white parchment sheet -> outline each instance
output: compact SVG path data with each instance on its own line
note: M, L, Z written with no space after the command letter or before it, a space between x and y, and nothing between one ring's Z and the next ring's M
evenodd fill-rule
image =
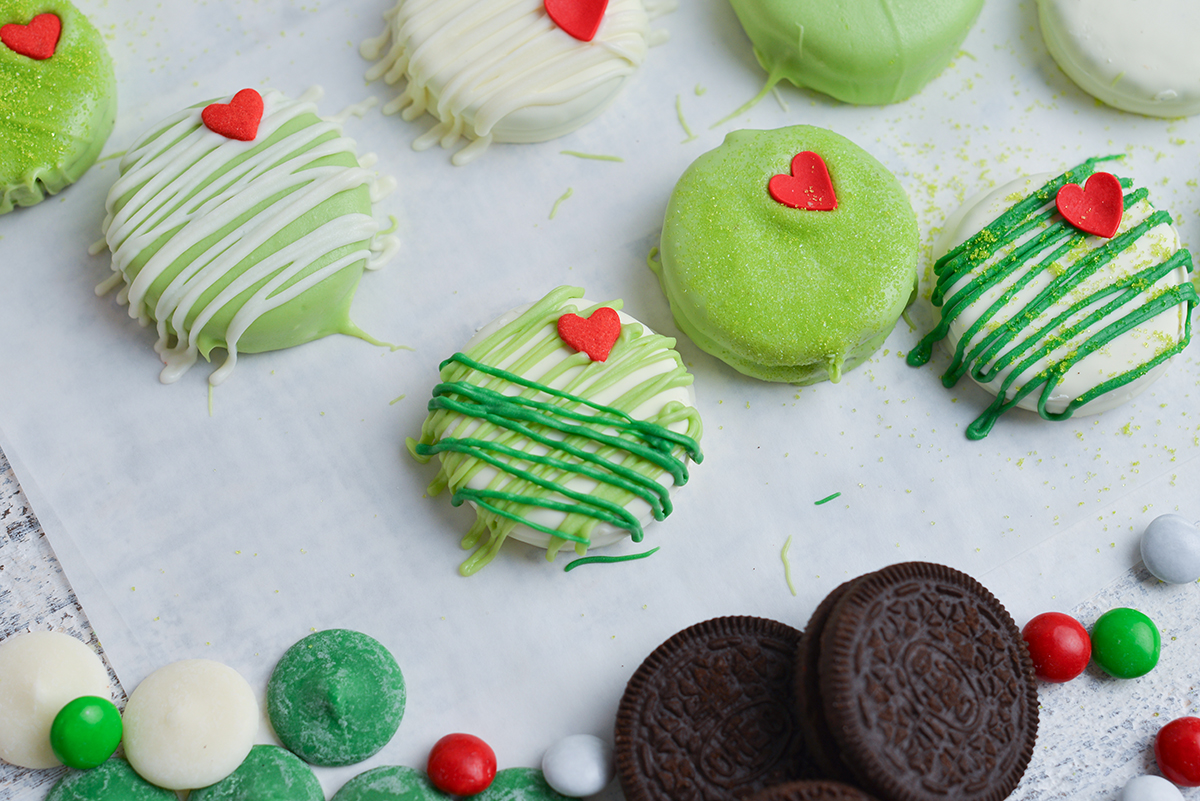
M1023 621L1039 611L1070 608L1137 563L1136 541L1148 520L1167 511L1197 517L1194 489L1200 469L1196 350L1185 352L1143 397L1101 416L1051 424L1025 412L1010 413L979 443L962 433L991 398L971 384L942 388L943 350L922 370L902 359L933 319L923 297L870 363L831 384L801 389L749 380L681 339L705 422L704 463L695 467L671 517L616 553L662 547L648 560L565 571L516 542L473 579L456 574L472 513L423 494L435 471L408 458L403 439L418 432L439 363L492 318L561 284L580 285L595 300L625 299L625 310L662 333L679 336L647 262L674 182L688 164L736 128L815 123L850 137L894 171L912 198L926 246L961 198L1018 174L1063 169L1095 154L1126 153L1117 171L1151 188L1153 200L1176 216L1185 244L1196 240L1200 198L1196 123L1135 117L1100 106L1070 83L1043 49L1034 2L989 2L955 62L915 99L883 108L852 107L787 86L729 123L708 127L757 93L765 76L724 0L688 0L655 25L671 32L611 109L577 133L542 145L494 145L478 162L456 169L443 149L414 153L409 144L432 124L369 112L345 127L399 188L376 206L381 220L394 215L403 249L382 271L364 276L353 309L354 321L377 338L412 348L395 352L340 335L284 352L247 356L209 399L205 363L171 386L159 384L153 333L92 289L109 274L107 255L89 257L118 160L105 160L59 197L0 218L0 440L126 688L168 661L204 656L235 666L259 691L285 647L314 630L347 626L373 635L393 651L408 680L409 706L397 737L368 764L321 774L328 790L373 764L421 765L433 741L449 731L471 731L493 744L501 767L535 765L547 745L575 731L607 736L628 675L653 648L680 628L716 615L761 614L802 628L815 604L840 581L895 561L941 561L976 575ZM236 3L78 0L107 40L117 67L121 112L105 154L119 154L152 122L180 108L254 86L298 95L315 83L326 88L321 112L332 115L373 95L386 102L398 89L364 82L359 42L380 32L388 1ZM795 596L785 580L781 551L787 538ZM563 150L621 157L620 162L580 159ZM920 257L927 296L930 266L927 246Z

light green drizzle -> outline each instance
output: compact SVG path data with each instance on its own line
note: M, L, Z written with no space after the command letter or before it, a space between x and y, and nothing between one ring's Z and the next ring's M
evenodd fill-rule
M587 564L606 563L612 563L639 560L651 556L659 550L659 547L654 547L644 552L617 556L598 556L584 557L573 560L564 567L564 572L568 572L579 566Z
M1075 302L1035 330L1034 322L1157 225L1171 224L1170 214L1157 209L1140 223L1091 249L1086 246L1087 235L1068 224L1050 205L1063 184L1083 182L1100 163L1121 157L1110 156L1091 159L1050 181L1009 208L995 220L940 258L933 267L938 278L931 297L933 304L942 307L942 319L907 356L908 365L921 366L931 358L933 344L945 337L958 315L995 286L1016 275L1014 282L963 334L941 382L951 388L966 372L983 385L1011 367L988 409L966 428L968 439L985 438L1000 415L1039 388L1038 414L1049 421L1069 418L1080 406L1130 383L1182 350L1190 340L1191 312L1199 297L1190 281L1175 285L1147 298L1147 291L1161 278L1182 266L1191 273L1193 260L1186 248L1109 284ZM1184 334L1179 341L1070 401L1061 413L1045 409L1062 377L1081 359L1111 343L1117 336L1183 303L1188 306ZM995 320L999 312L1029 284L1050 270L1055 278L1009 320ZM1052 352L1084 333L1088 337L1057 360L1049 359ZM1124 206L1127 210L1148 196L1144 187L1125 194ZM1016 385L1017 379L1044 359L1048 364L1024 384ZM1094 331L1089 330L1110 314L1127 309L1120 318ZM946 299L947 290L967 274L972 278ZM1012 249L990 265L986 262L1007 247ZM986 334L967 352L968 345L984 330ZM1121 185L1128 190L1132 182L1121 178Z
M686 460L703 461L698 443L702 430L698 410L673 400L645 420L635 419L628 413L665 391L693 382L673 348L674 340L651 333L638 324L625 324L606 362L593 362L585 353L573 353L552 364L536 381L522 376L562 349L556 326L568 299L582 297L582 289L562 286L464 353L455 354L441 365L442 382L435 387L419 442L408 439L408 450L421 462L441 453L440 471L428 489L432 496L449 486L454 506L470 500L476 508L477 521L463 540L463 547L477 550L459 569L467 576L487 565L516 524L551 535L547 556L551 560L563 544L572 541L579 556L585 555L592 530L600 521L629 532L635 543L643 538L640 520L625 507L640 497L659 521L671 512L670 492L658 480L669 474L677 487L688 480ZM564 519L553 529L530 518L537 508L563 512ZM484 486L470 486L471 479L489 467L496 473ZM566 485L578 476L596 483L589 491L574 490ZM668 361L669 369L641 379L639 370ZM591 398L616 388L620 394L606 406ZM587 318L599 305L576 312ZM668 427L683 422L682 434Z
M562 150L559 154L567 155L583 159L624 163L624 158L613 155L591 154L570 150Z
M788 554L793 537L789 535L783 546L781 553L781 558L783 563L786 582L789 589L792 595L796 597L797 593L790 572L790 564L788 560Z
M553 220L558 211L559 207L562 203L573 195L573 188L569 187L564 194L555 201L549 214L549 219Z
M698 137L690 128L685 118L682 107L681 96L677 94L675 104L678 119L680 124L687 136L681 143L686 143L694 140Z
M840 497L841 493L836 491L835 493L814 502L814 505L821 505Z

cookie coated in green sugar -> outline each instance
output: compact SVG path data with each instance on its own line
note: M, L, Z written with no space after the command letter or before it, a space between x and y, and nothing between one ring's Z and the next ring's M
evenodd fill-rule
M310 768L300 759L285 749L272 745L255 745L242 763L234 772L215 784L191 791L188 801L324 801L325 797L320 783Z
M267 711L275 733L287 748L310 764L325 766L342 766L359 762L382 750L398 729L405 708L406 690L401 670L390 652L376 640L359 632L342 629L331 629L310 634L287 650L272 672L267 689Z
M45 801L178 801L176 793L153 785L140 777L124 759L113 757L96 767L88 770L70 770L52 787Z
M114 125L116 110L116 84L113 66L101 36L85 16L66 0L5 0L0 5L0 30L3 40L0 44L0 215L12 211L15 206L32 206L78 180L98 157ZM44 15L53 15L61 28L55 38L53 19L33 20Z
M805 385L839 377L869 357L884 341L916 291L918 232L914 213L902 186L879 161L844 137L828 130L805 125L773 130L745 130L729 133L722 145L698 158L682 175L671 196L664 221L659 262L651 260L680 329L698 346L746 375L765 380ZM837 207L827 211L791 207L773 197L768 188L773 178L789 179L794 158L803 153L816 153L826 166Z
M848 103L863 105L882 105L897 102L917 93L953 59L982 7L983 0L772 0L730 0L732 7L753 44L756 58L768 74L767 85L756 101L784 77L797 86L810 88Z
M382 766L364 772L352 778L336 792L331 801L449 801L452 797L437 788L424 772L404 766Z

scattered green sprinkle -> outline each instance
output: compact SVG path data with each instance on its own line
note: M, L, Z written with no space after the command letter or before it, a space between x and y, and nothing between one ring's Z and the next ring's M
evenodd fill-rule
M573 189L569 187L565 193L556 200L549 214L549 219L553 220L558 211L559 207L562 203L573 195Z
M697 96L702 96L706 93L707 89L701 85L697 84L694 89L694 94Z
M570 150L561 150L560 154L571 156L578 158L584 159L615 162L624 162L623 158L615 155L591 154Z
M572 561L565 566L564 572L568 572L578 566L586 564L623 562L641 559L650 556L659 550L659 546L641 553L618 556L595 556L583 557Z
M792 536L790 534L783 546L781 553L781 558L783 562L785 578L790 591L793 596L796 596L797 594L790 572L790 565L788 559L788 554L792 540Z
M698 137L690 128L685 118L682 107L681 96L677 94L675 104L678 119L687 136L681 143L686 143L694 140Z
M839 492L835 492L835 493L814 502L814 505L822 505L837 498L842 494Z

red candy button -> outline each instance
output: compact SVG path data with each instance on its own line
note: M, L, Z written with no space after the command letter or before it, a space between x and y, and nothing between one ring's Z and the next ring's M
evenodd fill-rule
M464 733L455 733L444 736L436 743L430 753L427 766L429 778L436 787L444 792L460 796L474 795L483 791L491 784L496 774L497 764L493 750L480 738Z
M1110 173L1099 172L1091 175L1082 187L1069 183L1061 187L1056 195L1056 208L1066 221L1081 231L1106 238L1112 238L1118 229L1123 213L1123 191L1118 179Z
M251 141L255 139L264 110L263 99L257 91L248 88L237 92L228 104L212 103L202 111L202 122L212 131L228 138L240 141Z
M1154 750L1157 763L1164 776L1172 782L1180 786L1193 787L1200 786L1200 717L1181 717L1170 722L1161 729L1155 739Z
M1022 632L1023 638L1027 644L1037 677L1046 681L1059 683L1069 681L1082 673L1089 661L1091 654L1091 641L1086 631L1078 621L1066 614L1055 612L1048 612L1036 616L1027 623Z

